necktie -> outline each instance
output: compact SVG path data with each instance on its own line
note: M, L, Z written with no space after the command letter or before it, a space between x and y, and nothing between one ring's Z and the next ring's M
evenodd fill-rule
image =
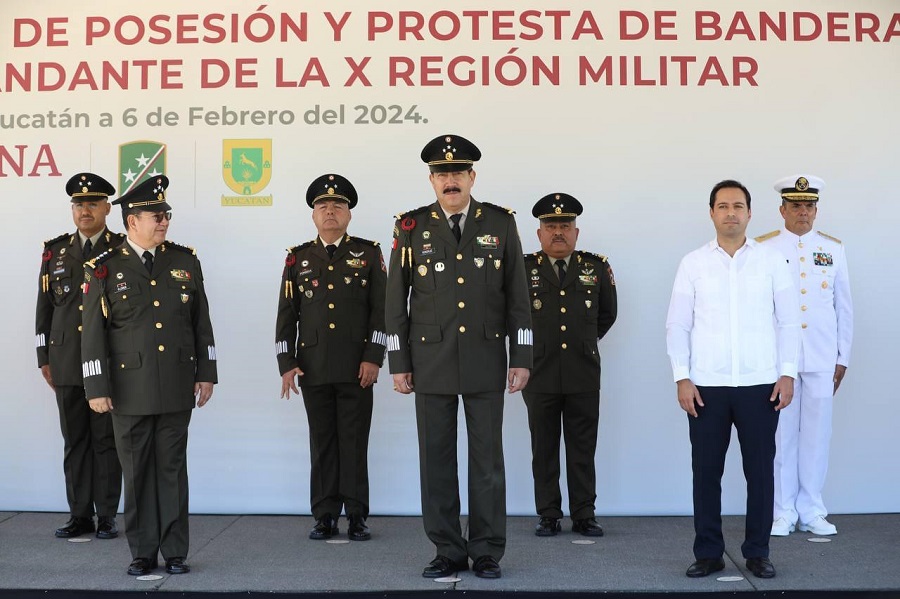
M333 258L335 252L337 248L336 245L332 244L328 244L325 248L327 252L330 259Z
M90 239L87 239L84 245L83 250L83 256L86 260L88 258L92 249L92 243Z
M558 271L559 280L561 285L565 277L566 271L566 265L565 260L561 259L554 261Z
M453 222L451 229L453 234L458 243L461 238L461 234L460 221L462 217L462 213L452 214L449 218Z
M152 273L153 265L153 255L150 251L145 251L142 255L144 259L144 265L147 270L148 274Z

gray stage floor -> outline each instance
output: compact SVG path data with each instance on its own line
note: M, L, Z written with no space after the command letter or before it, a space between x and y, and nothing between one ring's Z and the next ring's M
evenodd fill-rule
M692 560L692 520L684 517L631 517L599 518L607 533L594 544L573 544L585 538L567 531L554 538L537 538L531 533L536 518L512 517L508 520L508 542L501 580L481 580L469 572L460 573L458 583L439 583L421 577L421 569L433 556L433 549L423 532L420 517L371 517L369 523L374 537L370 541L335 544L307 539L313 520L308 516L191 516L191 574L164 577L156 581L139 581L124 572L131 559L124 535L115 540L74 543L52 537L53 530L67 519L64 514L30 513L0 513L0 589L47 589L123 591L216 592L402 592L445 591L613 592L639 592L866 591L900 591L900 514L830 516L840 532L827 543L808 542L812 535L803 532L771 540L771 557L779 573L774 580L758 580L747 573L740 552L744 518L726 517L726 570L707 579L689 580L683 573ZM718 581L717 576L742 576L739 581ZM341 520L341 532L346 532L346 520Z

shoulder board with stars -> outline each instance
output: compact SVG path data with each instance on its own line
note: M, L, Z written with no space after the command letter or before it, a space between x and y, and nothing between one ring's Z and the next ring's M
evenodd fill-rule
M104 236L108 244L114 241L118 243L124 242L127 236L123 233L119 233L108 231Z
M374 247L378 247L380 242L365 239L363 238L352 236L348 236L350 240L364 245L368 245Z
M579 250L578 253L583 256L593 258L599 260L604 263L608 263L608 257L604 255L599 254L587 251Z
M506 208L498 205L486 202L481 202L482 205L488 207L513 215L516 214L514 210L510 208Z
M817 234L838 244L842 244L841 240L832 236L821 231L817 231Z
M73 235L69 233L64 233L54 238L46 241L44 243L45 248L49 248L52 245L68 237Z
M538 261L539 256L541 252L532 252L534 253L524 255L524 258L526 262L533 261Z
M761 243L767 240L775 237L780 234L781 230L779 229L754 238L757 243Z
M196 256L196 252L195 248L188 246L178 244L167 240L160 247L160 251L165 251L169 248L181 251Z
M93 270L98 266L103 263L110 258L116 253L116 249L109 249L92 259L84 263L84 266Z
M293 253L303 249L305 249L311 246L315 243L315 240L311 240L293 247L287 249L287 253Z
M397 214L395 217L396 220L400 220L418 213L426 211L430 208L430 204L405 212Z

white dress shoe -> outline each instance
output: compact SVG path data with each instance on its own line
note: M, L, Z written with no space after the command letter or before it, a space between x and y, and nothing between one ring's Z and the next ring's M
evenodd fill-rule
M795 531L795 524L789 521L784 517L778 517L773 522L771 532L771 536L785 537Z
M801 531L810 532L816 535L826 536L838 534L835 526L828 522L824 516L818 515L810 523L800 523L799 528Z

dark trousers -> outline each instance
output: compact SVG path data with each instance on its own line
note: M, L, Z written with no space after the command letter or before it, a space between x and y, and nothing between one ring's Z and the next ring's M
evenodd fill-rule
M596 491L595 458L599 417L599 389L591 392L575 394L522 392L527 407L532 449L532 464L536 509L540 517L563 518L562 499L559 485L560 473L560 438L562 433L565 440L567 482L569 497L569 512L572 519L594 518Z
M436 547L436 553L458 562L487 555L499 561L504 554L506 541L506 500L505 473L502 442L503 391L463 394L468 441L469 539L464 539L461 532L457 448L458 396L417 393L415 397L419 450L423 520L427 536Z
M327 515L338 518L345 507L347 516L356 515L366 518L369 513L369 486L367 460L369 435L373 408L373 390L371 386L363 390L357 383L300 386L308 418L311 464L310 489L312 514L318 520Z
M774 384L744 387L697 387L706 407L698 408L698 418L688 416L692 453L694 516L695 533L694 554L697 559L714 559L723 556L725 546L722 531L721 508L721 482L733 424L737 430L747 488L747 501L745 527L745 539L742 545L742 553L745 558L769 557L769 538L773 519L775 436L779 415L770 399Z
M132 416L113 413L113 423L117 447L123 470L125 493L125 522L126 534L133 558L140 557L154 559L160 551L164 558L187 557L189 542L188 502L189 497L186 453L191 410L156 415Z
M122 483L122 471L116 451L111 417L109 413L100 414L91 410L85 396L84 388L80 386L56 386L55 390L64 445L63 467L65 476L67 499L71 516L91 518L95 514L104 517L115 518L120 498Z

